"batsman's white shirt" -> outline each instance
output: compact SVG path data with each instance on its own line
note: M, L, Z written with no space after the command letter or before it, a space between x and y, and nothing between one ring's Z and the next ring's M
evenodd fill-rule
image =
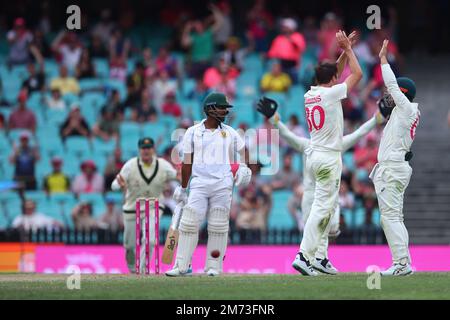
M233 128L227 125L223 124L219 128L212 130L206 129L204 125L205 119L204 120L188 129L183 138L183 154L193 154L192 172L191 179L189 183L189 195L187 205L193 208L197 212L200 222L206 216L207 210L216 207L230 209L233 178L230 164L238 160L238 152L244 148L245 144L243 140Z
M305 106L306 118L311 137L310 145L313 150L324 151L336 151L341 152L342 148L343 130L343 114L341 100L347 98L347 85L343 83L330 87L312 86L310 90L304 95L305 101Z
M190 185L195 184L201 181L207 183L216 182L219 180L227 180L232 177L232 173L230 164L237 161L238 152L244 148L244 141L234 129L228 125L222 124L219 128L212 130L204 128L205 119L199 123L187 129L183 139L183 154L194 154L191 181Z

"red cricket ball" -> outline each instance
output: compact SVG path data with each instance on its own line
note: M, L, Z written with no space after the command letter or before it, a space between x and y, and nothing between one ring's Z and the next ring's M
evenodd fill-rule
M220 255L220 251L218 250L212 250L214 251L210 251L212 252L210 253L213 258L218 258Z

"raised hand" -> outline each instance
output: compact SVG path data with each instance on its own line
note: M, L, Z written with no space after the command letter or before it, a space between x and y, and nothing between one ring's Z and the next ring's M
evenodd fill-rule
M339 30L336 34L337 41L340 48L344 50L347 50L351 49L352 44L350 40L343 31Z
M383 42L382 47L379 53L379 57L380 59L385 58L386 58L387 54L387 47L389 43L389 40L385 39Z
M118 183L121 188L122 189L126 189L126 182L124 178L119 174L116 176L117 180Z
M356 42L357 33L356 31L352 31L350 34L349 36L348 34L348 39L350 40L352 47ZM345 35L345 32L344 33Z

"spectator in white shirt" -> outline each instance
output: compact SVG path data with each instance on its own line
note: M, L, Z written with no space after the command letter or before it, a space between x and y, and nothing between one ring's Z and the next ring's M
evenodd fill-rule
M44 228L59 228L64 226L60 222L45 215L41 213L35 212L36 206L34 201L30 200L26 200L23 206L23 214L17 217L13 220L12 227L16 229L22 229L26 231L39 229Z

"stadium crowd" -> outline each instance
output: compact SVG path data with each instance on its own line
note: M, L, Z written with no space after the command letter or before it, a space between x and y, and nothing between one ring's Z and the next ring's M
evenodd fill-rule
M127 10L113 15L110 9L103 9L97 22L84 26L81 31L54 30L48 16L43 14L37 24L31 25L22 17L16 17L5 36L7 44L6 58L2 59L0 131L3 152L10 150L2 166L1 180L12 179L22 184L26 194L41 191L50 196L59 193L71 193L76 200L70 209L71 226L82 229L101 228L121 229L120 204L110 191L111 182L127 159L137 153L137 137L147 131L156 140L158 155L170 160L174 144L169 141L169 129L186 128L201 119L201 102L209 91L222 91L236 104L230 122L236 128L272 129L271 124L255 114L253 103L263 94L279 99L283 121L299 136L309 137L304 119L303 94L313 82L314 65L323 60L335 60L340 53L335 40L335 32L344 27L344 17L332 12L320 17L309 16L301 20L288 16L274 16L263 0L255 0L246 15L246 29L244 33L234 29L235 18L230 0L209 5L209 15L198 17L189 10L181 8L177 13L161 11L159 27L149 32L130 28L134 15ZM266 163L260 162L250 165L255 177L250 185L235 192L232 213L232 230L264 230L276 227L303 229L300 206L302 195L302 158L282 140L280 146L280 171L272 176L258 174ZM377 129L344 155L344 167L340 192L341 229L373 230L380 228L375 193L367 175L375 163L381 130ZM359 36L354 50L364 69L364 82L344 101L345 133L349 133L374 114L383 86L380 66L376 58L382 39L390 38L390 59L395 68L401 68L401 56L395 42L396 13L392 8L384 28L366 34L357 29ZM64 227L64 221L53 218L31 198L23 204L23 214L4 227ZM94 215L94 207L82 197L89 193L105 195L104 204ZM169 209L173 206L170 195L175 185L167 185L164 201ZM8 79L22 77L14 92ZM269 143L264 139L256 139L256 144Z

